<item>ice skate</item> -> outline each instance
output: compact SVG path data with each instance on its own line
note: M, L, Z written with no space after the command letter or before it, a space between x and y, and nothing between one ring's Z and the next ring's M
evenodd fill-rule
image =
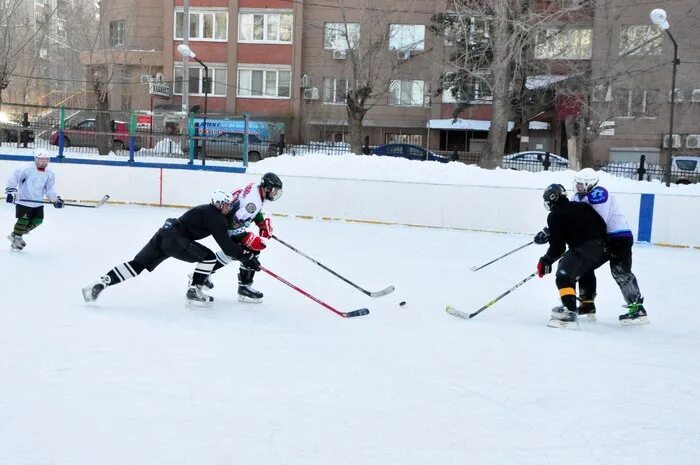
M643 325L649 323L647 313L643 305L643 300L625 306L628 310L628 312L619 316L619 320L622 326L626 326Z
M21 236L16 234L14 232L7 236L8 240L10 240L11 244L11 249L14 251L21 251L26 245L26 243Z
M249 285L240 284L238 288L238 300L241 302L258 303L262 303L263 293L256 290Z
M547 326L555 328L572 329L578 329L579 327L577 313L569 310L562 306L559 306L552 309L550 320L547 324Z
M596 308L594 302L591 300L583 300L577 309L578 315L581 317L585 316L585 319L591 322L595 322L597 320L596 315Z
M208 307L213 306L213 297L203 293L201 284L194 286L190 286L186 294L187 304L191 306Z
M83 288L82 291L85 301L88 302L96 301L100 294L107 286L104 278L101 278L100 280L90 285Z
M213 289L214 285L210 278L212 276L210 275L208 276L207 276L203 284L203 286L207 288L208 289ZM189 281L189 285L192 286L193 274L188 274Z

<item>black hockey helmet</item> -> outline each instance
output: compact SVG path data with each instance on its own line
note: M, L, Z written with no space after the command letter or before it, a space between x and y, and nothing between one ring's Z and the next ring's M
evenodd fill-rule
M545 209L549 211L556 205L562 201L567 199L566 195L566 191L563 185L559 184L550 184L545 190L543 196L544 201Z
M260 184L260 188L263 190L265 199L271 201L277 200L281 197L282 193L282 189L283 185L281 180L275 173L269 172L264 174L261 180Z

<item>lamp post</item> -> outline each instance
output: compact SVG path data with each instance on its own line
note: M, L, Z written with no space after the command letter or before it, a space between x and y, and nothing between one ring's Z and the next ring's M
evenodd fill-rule
M180 44L177 48L178 52L184 57L194 58L204 69L205 75L203 83L204 89L204 114L201 134L202 138L202 165L205 165L206 155L206 137L207 129L206 125L208 96L210 83L209 78L208 68L206 64L204 64L188 46L184 44ZM189 83L187 83L188 87Z
M661 9L653 9L650 14L651 22L660 28L666 31L673 44L673 58L672 79L671 94L670 111L669 134L667 142L668 152L668 161L665 172L665 181L667 186L670 186L671 178L672 157L673 149L673 133L676 83L676 72L679 61L677 57L678 45L673 35L672 35L665 10Z

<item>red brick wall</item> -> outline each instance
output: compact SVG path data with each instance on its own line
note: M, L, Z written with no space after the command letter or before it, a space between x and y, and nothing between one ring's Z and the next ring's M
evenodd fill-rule
M287 9L292 9L294 5L292 1L288 0L239 0L239 8L264 8Z
M458 117L464 119L490 120L492 113L492 105L474 105L474 106L462 112ZM454 104L441 104L441 115L440 117L444 119L453 117L452 113L455 106Z
M261 64L282 64L291 65L293 57L292 45L264 44L248 44L244 43L238 45L238 63Z
M196 54L199 59L208 65L208 62L213 63L227 63L227 43L223 42L212 42L196 41L190 40L189 46ZM173 41L173 60L176 62L182 62L183 57L179 53L177 50L177 46L183 42L181 41ZM198 65L195 59L190 59L190 63L193 65Z
M249 112L252 117L261 116L278 116L282 117L287 116L291 113L291 99L264 99L258 98L254 99L238 98L236 100L236 109L238 114L242 114L244 112Z

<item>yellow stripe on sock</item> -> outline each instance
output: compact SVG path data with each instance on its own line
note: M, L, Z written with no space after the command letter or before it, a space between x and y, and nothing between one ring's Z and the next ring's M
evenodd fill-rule
M576 295L575 289L571 287L565 287L567 288L563 288L559 289L560 298L568 295Z

